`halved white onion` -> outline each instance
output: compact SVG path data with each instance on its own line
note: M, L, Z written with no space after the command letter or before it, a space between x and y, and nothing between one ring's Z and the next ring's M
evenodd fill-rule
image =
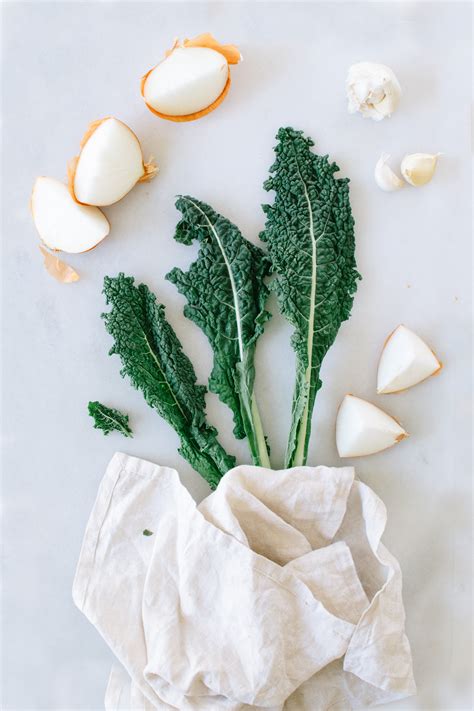
M231 44L221 44L209 33L203 33L191 39L185 39L182 43L177 39L170 50L165 53L165 58L142 77L141 84L141 93L149 110L160 118L177 122L193 121L206 115L218 107L227 95L231 84L230 65L237 64L243 59L237 47Z
M71 253L78 253L85 252L93 248L107 236L110 230L110 226L106 217L97 207L85 206L75 202L65 184L53 178L41 176L37 178L33 190L31 200L31 208L34 222L43 243L51 249Z
M442 365L436 356L426 343L415 333L403 325L399 325L387 339L379 362L377 380L377 393L382 394L395 393L413 386L433 375L440 372Z
M229 77L229 67L225 56L216 50L205 47L175 47L168 56L153 69L147 75L143 85L143 94L146 104L161 114L172 116L183 116L199 112L213 104L223 92Z
M75 199L81 204L97 206L105 206L113 204L123 198L137 183L154 177L157 170L153 163L145 164L140 143L137 137L127 125L112 116L92 123L82 141L80 155L71 162L69 169L70 188Z
M354 457L365 456L379 452L392 446L409 435L395 419L371 403L352 395L346 395L341 404L337 415L336 428L336 441L339 457Z

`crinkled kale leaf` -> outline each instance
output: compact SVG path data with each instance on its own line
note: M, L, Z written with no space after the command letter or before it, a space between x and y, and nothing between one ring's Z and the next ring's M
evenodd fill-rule
M121 273L116 278L104 277L104 293L111 310L103 315L107 330L115 341L110 353L119 355L122 362L121 374L128 377L135 388L141 390L148 404L158 412L175 430L180 438L180 453L215 489L221 477L235 464L234 458L226 453L218 441L216 430L207 423L205 412L205 387L197 384L195 372L174 331L166 319L163 305L157 303L155 295L143 284L136 286L132 277L128 277Z
M320 371L322 360L335 339L342 322L349 318L359 275L356 269L355 255L354 224L349 199L348 179L334 177L339 167L324 157L311 152L313 141L292 128L281 128L277 133L276 160L270 170L271 176L264 185L265 189L275 191L274 204L263 206L266 217L266 226L260 237L267 244L273 270L277 276L270 286L276 290L280 311L294 328L292 344L296 354L296 374L292 410L292 421L286 455L286 467L298 466L306 463L311 427L311 419L316 393L321 386Z
M97 401L92 401L88 403L88 413L94 420L94 428L102 430L105 436L114 431L118 431L126 437L133 437L133 433L129 425L129 416L116 409L108 407Z
M214 361L208 387L232 410L235 424L234 433L238 439L247 436L254 464L270 467L270 463L254 389L255 372L254 357L257 338L263 333L264 324L270 315L264 308L269 293L263 279L270 273L270 262L262 250L245 239L238 228L226 218L217 213L208 205L189 196L180 196L175 205L183 215L176 229L175 240L190 246L195 239L199 244L198 258L185 273L176 267L166 276L188 300L183 313L204 331L213 349Z

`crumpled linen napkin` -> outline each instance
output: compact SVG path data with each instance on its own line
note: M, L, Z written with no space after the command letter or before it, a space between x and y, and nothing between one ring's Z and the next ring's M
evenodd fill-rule
M173 470L117 452L109 465L88 523L73 586L74 601L105 639L120 663L111 671L104 706L109 710L237 711L256 709L272 711L339 711L388 702L415 693L409 644L405 636L400 567L380 541L386 522L386 508L370 488L355 479L353 468L303 467L277 471L251 466L238 466L225 475L216 490L197 506ZM145 528L153 532L151 536L142 535Z

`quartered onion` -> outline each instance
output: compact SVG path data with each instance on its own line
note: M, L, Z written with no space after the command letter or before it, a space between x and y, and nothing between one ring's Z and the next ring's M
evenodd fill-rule
M346 395L341 404L337 415L336 430L336 441L339 457L354 457L365 456L379 452L390 447L409 435L395 419L371 403L352 395Z
M107 236L110 230L109 222L101 210L96 207L81 205L74 200L65 184L53 178L42 176L36 179L31 198L31 209L34 222L43 243L52 250L73 253L80 253L85 252L93 248Z
M81 153L68 165L69 184L71 193L76 201L84 205L101 206L111 205L124 197L137 183L153 178L158 169L152 162L144 163L141 146L137 137L127 125L113 117L108 117L92 123L81 142Z
M396 393L411 387L440 372L442 368L442 364L427 344L416 334L405 326L401 324L391 333L386 342L379 362L377 380L377 393L382 394Z
M234 45L221 45L207 32L191 40L186 40L181 44L177 41L162 61L148 72L142 79L141 92L147 106L151 111L162 118L174 121L190 121L201 117L213 110L223 101L229 90L231 81L229 65L238 63L242 58L238 50Z

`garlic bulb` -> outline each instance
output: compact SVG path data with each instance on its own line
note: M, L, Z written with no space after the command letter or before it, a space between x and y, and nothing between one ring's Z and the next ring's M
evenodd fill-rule
M383 191L395 191L403 187L404 183L402 179L398 177L390 167L387 162L390 158L389 154L382 153L375 167L374 176L377 184Z
M360 112L364 118L370 118L379 121L386 117L390 117L397 107L401 96L401 87L393 71L386 65L369 62L360 62L350 67L346 83L346 89L348 101L348 109L350 113Z
M415 333L403 325L399 325L387 339L379 362L377 380L377 393L382 394L394 393L407 389L440 372L443 365L426 343Z
M401 165L401 171L405 180L412 185L418 187L427 184L433 177L437 163L437 159L442 154L438 154L415 153L415 154L406 155L403 159Z
M231 83L229 64L237 64L242 58L235 45L221 45L208 32L191 40L185 40L182 45L177 41L162 61L148 72L142 79L141 92L147 106L151 111L162 118L174 121L189 121L202 117L217 107L227 95Z
M339 457L352 457L365 456L379 452L399 442L409 435L395 419L371 403L352 395L346 395L341 404L337 415L336 430L336 441Z
M52 250L74 253L80 253L85 252L93 248L107 236L110 230L110 226L104 214L96 207L80 205L74 200L65 184L53 178L42 176L36 179L31 198L31 209L34 222L43 243Z
M75 200L83 205L104 206L111 205L125 196L137 183L151 179L157 173L157 168L152 162L144 164L141 146L137 137L127 125L112 116L92 123L81 142L81 152L69 165L68 170L70 190Z

